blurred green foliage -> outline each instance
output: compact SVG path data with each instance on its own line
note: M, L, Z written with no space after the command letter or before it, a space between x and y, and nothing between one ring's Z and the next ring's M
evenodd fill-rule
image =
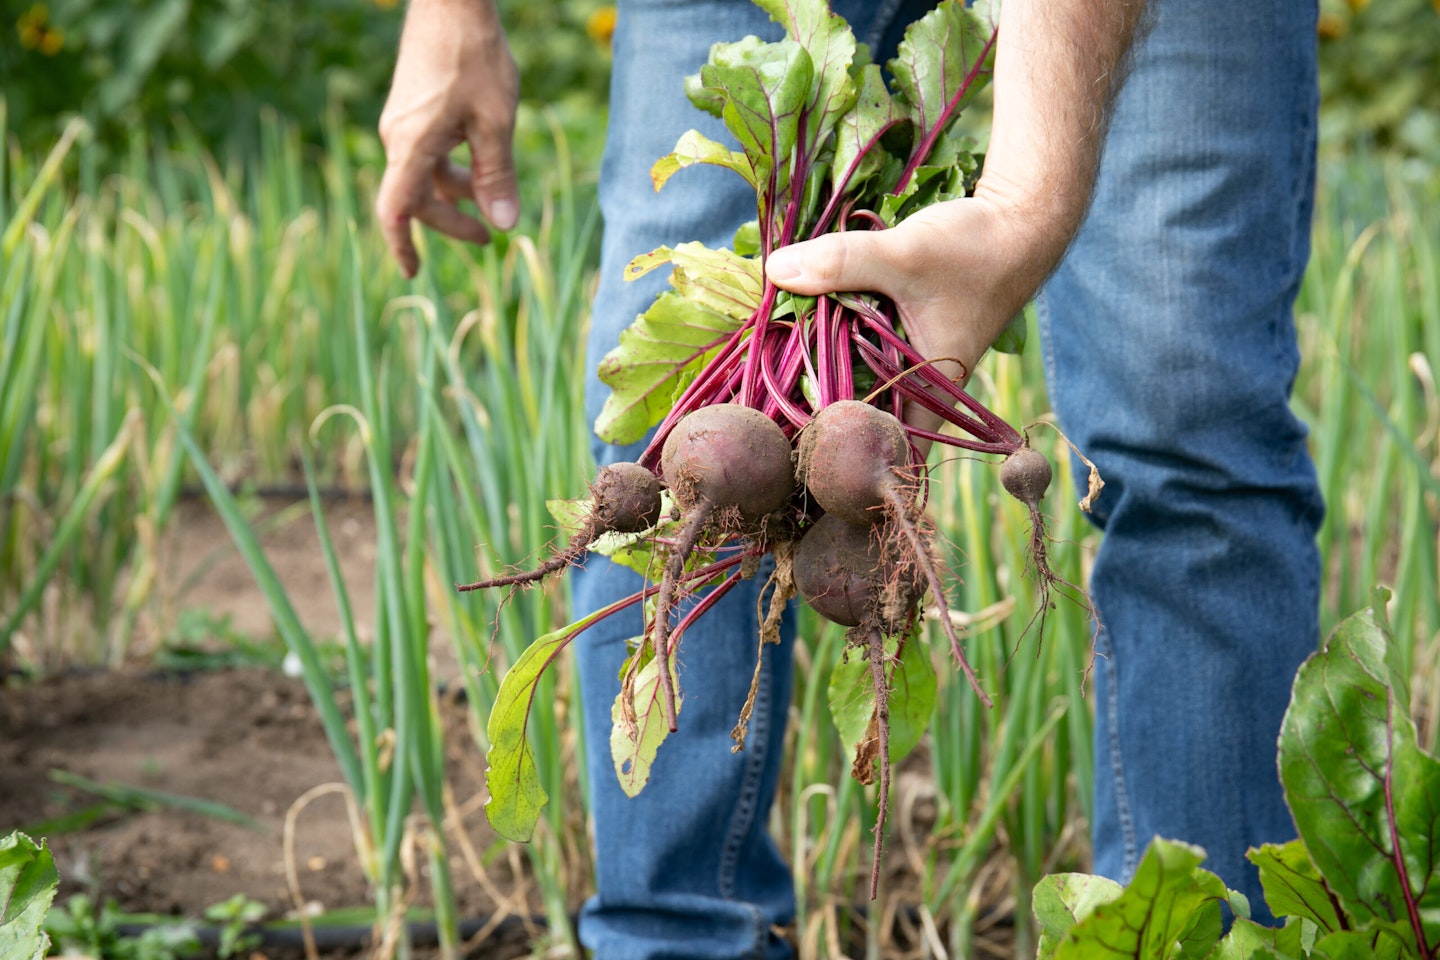
M1440 0L1322 0L1320 30L1322 136L1326 142L1342 147L1374 146L1440 163Z
M8 103L8 131L29 148L44 149L76 112L89 117L103 143L122 145L139 125L156 132L167 130L180 115L208 148L220 152L253 145L262 108L268 107L293 124L307 143L322 144L325 112L337 106L356 127L373 129L384 103L405 0L31 0L9 0L0 27L0 87ZM1440 162L1440 0L1321 0L1320 42L1323 134L1327 143L1343 146L1374 145ZM609 0L497 0L522 76L522 98L552 106L566 127L581 128L580 143L598 143L605 112L615 7Z
M165 131L179 115L206 146L217 151L254 147L261 110L269 108L296 125L306 142L322 143L324 116L337 106L351 122L367 128L376 124L388 87L404 9L401 0L64 0L19 2L3 4L5 23L0 24L0 87L7 101L9 131L28 147L42 148L54 141L71 116L85 114L101 141L118 147L139 127ZM522 76L522 95L528 100L561 104L567 114L602 116L609 71L609 25L614 10L600 0L499 0Z

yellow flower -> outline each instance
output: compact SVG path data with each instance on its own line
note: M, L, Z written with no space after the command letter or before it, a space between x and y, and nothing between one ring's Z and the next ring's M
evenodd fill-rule
M1327 40L1337 39L1345 35L1348 31L1348 24L1346 20L1337 15L1329 13L1322 13L1319 18L1318 27L1319 38Z
M64 44L64 32L48 23L48 8L42 3L36 3L20 16L16 25L21 45L26 49L37 50L48 57L59 53Z
M617 19L617 10L612 4L596 9L588 18L586 25L586 33L600 46L610 47Z

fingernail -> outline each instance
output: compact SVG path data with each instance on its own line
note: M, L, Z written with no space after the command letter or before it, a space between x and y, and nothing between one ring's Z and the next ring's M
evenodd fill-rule
M518 205L513 199L503 198L493 201L489 206L489 213L488 218L493 226L502 230L507 230L513 227L518 219Z
M793 281L800 278L802 271L796 256L778 252L771 255L766 265L766 272L770 279L778 283Z

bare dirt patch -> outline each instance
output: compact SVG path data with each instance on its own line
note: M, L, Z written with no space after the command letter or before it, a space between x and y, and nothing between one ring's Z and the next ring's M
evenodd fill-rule
M112 899L121 911L201 918L206 908L240 894L266 906L266 922L296 916L296 903L287 883L283 837L286 814L308 792L343 779L304 684L276 670L256 668L159 673L146 663L117 670L63 670L39 682L0 681L0 834L24 828L47 839L62 878L59 903L82 891L99 903ZM240 637L273 638L269 609L221 522L201 500L184 503L172 529L160 620L174 623L182 610L199 610ZM312 799L296 817L294 862L304 903L313 911L372 907L342 794L328 791ZM304 625L319 639L339 635L339 619L310 516L277 501L257 518L263 545ZM517 924L539 910L518 856L486 863L487 879L507 902L498 904L458 861L453 865L460 916L479 920L513 912L516 919L483 944L472 944L466 955L496 960L525 954L526 931ZM484 763L468 726L468 706L442 696L450 780L465 836L483 857L495 842L483 815ZM371 609L375 541L371 505L358 499L332 503L329 522L356 611ZM169 806L129 811L63 779L66 775L224 804L255 822L250 826ZM416 877L416 906L424 908L428 893L423 876ZM268 945L261 953L270 960L301 954ZM90 809L95 821L81 826L63 821ZM156 643L147 639L137 651L146 662ZM435 664L442 681L454 663Z
M238 893L265 905L268 920L294 915L295 903L287 883L283 833L287 810L313 787L340 782L341 776L303 684L273 671L245 668L169 676L132 670L69 674L5 691L0 700L0 830L40 826L97 805L92 792L55 780L53 772L222 803L254 821L251 826L171 807L131 812L115 806L86 828L47 835L62 877L61 902L71 893L88 892L98 901L113 898L121 910L199 918L207 908ZM335 910L370 906L371 894L359 865L342 795L330 793L319 796L298 815L294 859L304 901L312 909ZM493 840L475 799L483 789L483 767L462 746L452 750L450 773L467 835L481 851ZM457 882L462 917L484 917L501 909L476 882ZM454 743L468 744L463 704L447 703L443 711ZM508 892L521 881L501 862L490 879ZM496 947L486 957L515 956Z

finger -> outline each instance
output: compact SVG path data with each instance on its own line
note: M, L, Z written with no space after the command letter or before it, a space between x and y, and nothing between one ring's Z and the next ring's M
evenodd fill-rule
M472 157L471 178L474 198L489 223L499 230L509 230L515 226L519 216L518 186L512 154L512 130L508 127L501 130L491 130L483 138L473 131L469 138Z
M452 238L476 244L486 244L490 238L490 232L480 220L463 212L453 203L439 196L434 196L428 200L422 208L416 212L415 216L428 226Z
M380 185L375 204L376 216L391 256L398 262L406 278L413 278L418 270L419 260L414 244L411 225L413 203L407 195L408 189L402 179L402 170L395 166L387 166Z
M778 286L797 294L815 296L838 291L875 291L887 293L896 278L893 245L887 232L854 231L827 235L781 248L771 253L766 262L766 275Z
M452 202L475 201L472 178L467 168L453 162L447 162L437 167L434 176L434 184L441 196Z

